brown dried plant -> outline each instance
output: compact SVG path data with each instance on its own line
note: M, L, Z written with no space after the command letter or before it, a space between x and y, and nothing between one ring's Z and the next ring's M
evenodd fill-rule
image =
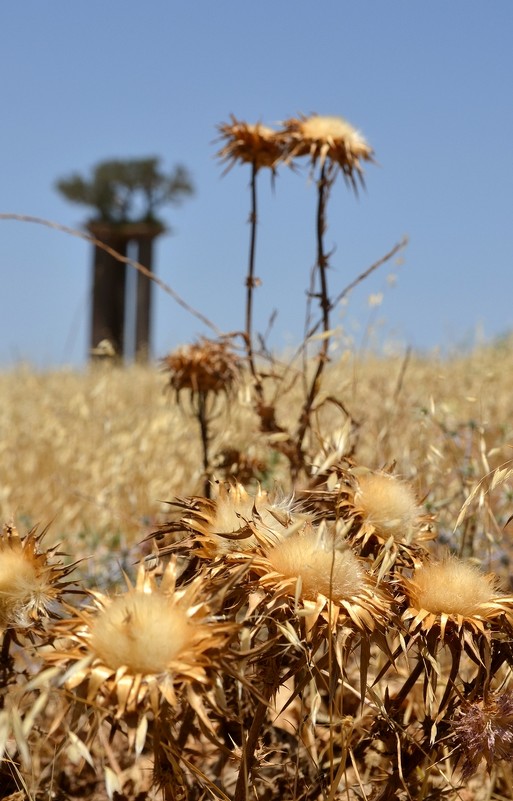
M318 165L319 173L317 179L318 199L315 230L317 247L317 258L311 281L310 298L319 297L322 323L321 343L316 366L311 376L304 375L305 397L296 430L281 439L276 447L288 458L293 480L308 469L303 446L306 435L312 424L312 413L315 401L320 394L322 374L327 361L331 336L330 312L334 306L328 290L328 256L325 245L326 209L331 190L339 170L353 189L357 189L356 178L363 184L363 161L373 161L373 152L360 133L342 118L315 115L288 119L277 132L260 124L254 125L232 118L231 124L221 124L219 128L224 145L217 155L231 167L238 162L252 164L251 194L252 198L250 215L251 231L249 262L246 284L247 288L245 337L247 359L255 390L255 409L260 418L262 430L267 432L286 433L276 420L275 406L265 398L262 370L257 367L254 356L252 324L252 306L253 290L259 281L255 277L255 251L257 218L256 203L256 175L262 167L270 168L274 177L278 165L282 163L294 166L297 160L309 156L313 171ZM311 335L308 331L305 336L305 348Z
M426 514L410 484L393 473L333 464L322 486L305 494L246 487L236 482L215 484L214 498L184 496L173 502L178 515L154 535L156 568L139 567L135 583L116 593L89 591L90 605L60 605L59 620L39 626L36 649L20 649L25 628L17 629L0 718L0 747L24 777L38 765L43 788L49 768L76 783L96 774L97 782L134 801L137 786L145 799L200 799L206 794L238 801L289 791L294 798L322 799L324 792L391 799L403 793L427 798L443 788L448 797L457 799L458 783L484 767L498 775L511 752L510 677L513 666L513 598L498 589L498 579L459 559L435 559L424 530ZM34 568L17 570L24 588L30 575L47 576L47 557L37 554ZM41 731L52 731L60 746L53 758L39 743ZM4 566L11 566L11 553L32 553L33 539L23 548L8 546ZM70 759L83 761L83 773L70 779ZM48 610L31 596L30 606L37 618ZM54 580L43 579L45 598L53 595ZM16 621L25 624L16 596Z
M313 171L318 165L319 171L316 180L318 196L315 231L317 250L316 262L313 274L311 295L319 299L322 321L322 340L317 359L317 365L310 379L296 434L297 447L301 452L305 436L311 425L311 415L314 402L320 391L321 378L329 356L330 341L332 333L330 315L332 304L328 287L329 256L325 244L325 235L327 227L327 205L337 172L341 171L345 179L355 192L357 188L356 177L363 183L362 160L372 161L373 151L361 134L342 118L321 116L314 114L308 117L303 116L285 121L281 132L287 161L291 161L306 156L310 158Z
M246 302L244 338L248 365L252 376L259 404L263 404L263 393L262 380L255 363L253 341L253 301L254 289L261 285L261 280L255 275L256 237L258 220L257 207L257 174L263 168L269 168L274 179L278 164L283 161L283 147L281 137L272 129L259 123L253 124L237 120L232 114L231 123L219 124L220 140L225 143L216 155L223 162L227 162L227 171L237 163L249 164L251 168L251 206L249 218L250 228L250 240L246 286Z
M197 343L181 348L165 357L162 361L163 368L169 375L169 385L175 392L178 401L184 392L188 394L192 410L198 421L203 452L204 491L207 498L210 492L210 474L211 462L209 450L210 440L210 425L216 399L222 394L229 396L232 392L241 372L241 362L231 346L229 340L210 340L202 337Z
M355 482L347 496L354 502L330 505L326 493L309 493L307 506L287 498L278 503L263 490L253 495L239 485L221 485L216 499L185 498L176 502L183 516L173 524L174 542L161 548L161 555L176 551L194 566L194 557L210 569L213 581L226 582L225 604L244 625L246 673L261 701L247 700L253 710L248 738L242 748L242 763L233 798L242 801L253 782L256 794L266 771L266 762L258 754L258 743L271 724L269 709L275 709L279 723L302 739L312 760L323 763L321 742L328 744L331 789L344 779L336 770L330 728L351 709L355 727L360 704L367 724L351 733L345 758L355 765L371 747L377 751L372 763L346 791L353 797L370 781L382 798L393 798L401 788L417 794L416 776L420 765L431 772L440 760L447 760L445 741L452 736L455 763L472 744L464 746L457 716L513 666L513 654L504 641L512 630L513 600L496 589L497 580L465 564L432 562L426 549L429 538L422 536L422 510L411 488L393 475L361 471L361 485ZM497 732L497 748L486 756L489 768L506 753L507 734ZM386 763L394 766L388 779L380 770ZM398 761L386 756L395 741ZM394 544L395 559L383 559ZM351 688L360 702L356 703L346 688ZM267 767L268 775L275 775L276 768ZM332 475L340 482L339 468ZM473 768L480 760L473 755Z

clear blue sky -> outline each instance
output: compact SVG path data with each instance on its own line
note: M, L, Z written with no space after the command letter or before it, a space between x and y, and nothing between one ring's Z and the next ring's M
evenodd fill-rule
M162 0L27 0L3 3L0 12L0 60L2 92L0 211L45 217L67 226L80 227L89 210L69 204L52 189L55 179L76 171L84 172L104 158L160 155L168 168L181 161L192 171L197 197L164 214L175 234L159 240L156 256L158 275L225 331L243 328L244 279L248 247L249 171L236 167L225 178L214 156L215 125L230 117L273 123L301 112L344 116L359 129L374 148L379 165L366 167L367 190L357 201L341 183L335 187L329 211L328 247L336 246L330 278L334 295L406 234L411 238L401 266L377 272L333 319L349 336L373 323L381 338L424 349L471 343L479 330L489 339L512 328L513 284L513 4L510 0L359 0L227 2ZM81 240L38 226L2 221L0 225L0 368L24 359L41 366L84 363L88 342L91 248ZM280 174L274 195L265 174L260 179L260 222L256 270L263 283L256 296L256 328L263 331L274 308L279 312L272 344L279 349L302 338L305 292L315 253L314 228L315 191L306 174ZM206 330L157 289L155 298L154 355L159 357L180 343L190 341ZM379 311L367 308L368 295L385 291ZM395 288L386 283L390 271L398 274Z

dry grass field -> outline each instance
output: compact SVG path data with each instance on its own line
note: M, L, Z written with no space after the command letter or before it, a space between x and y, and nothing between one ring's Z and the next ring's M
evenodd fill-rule
M0 424L2 457L0 461L0 510L2 521L15 520L20 528L51 524L49 539L62 541L64 550L81 556L95 554L95 560L108 559L111 549L121 554L133 547L169 513L167 502L178 496L201 494L203 475L197 424L186 399L178 404L159 366L119 369L94 365L84 371L37 372L22 366L0 375ZM395 473L413 482L420 497L442 517L444 530L449 537L462 505L476 482L513 457L513 377L508 367L513 357L513 348L507 343L452 358L356 358L349 353L333 360L326 373L323 391L342 400L354 423L334 407L325 407L315 420L309 452L316 457L330 439L350 438L356 463L377 470L395 463ZM269 446L276 436L261 432L243 380L232 398L220 398L213 425L212 454L237 449L261 463L260 479L268 490L277 485L286 493L292 489L286 459ZM278 418L282 424L295 424L301 404L301 390L296 386L278 401ZM494 510L500 502L499 529L511 512L507 484L494 496ZM478 511L482 518L482 529L498 535L494 520L485 520L489 510L487 501ZM217 478L226 477L220 469Z

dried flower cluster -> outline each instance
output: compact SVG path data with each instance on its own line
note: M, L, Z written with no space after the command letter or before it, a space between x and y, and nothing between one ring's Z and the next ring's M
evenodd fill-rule
M513 758L513 694L511 690L501 692L491 693L484 699L472 702L464 702L459 715L453 722L453 728L462 752L457 754L461 758L463 778L467 779L476 772L483 758L489 771L500 760L506 760L510 762Z
M492 575L485 575L474 565L453 558L440 562L427 562L416 570L411 579L402 578L410 605L404 617L412 631L419 627L428 630L434 625L440 626L442 640L448 623L452 624L458 629L465 625L477 632L485 633L486 625L501 624L506 620L511 627L513 623L512 597L504 595L497 590L497 578Z
M49 725L60 734L68 756L77 752L94 767L106 737L126 737L128 763L151 756L151 783L166 789L179 786L196 800L215 780L234 801L246 796L248 783L256 792L262 783L289 781L279 753L292 741L297 781L303 789L316 786L318 765L328 772L336 757L329 745L336 731L354 755L373 741L376 755L366 765L366 781L393 789L395 758L389 744L400 738L402 781L415 793L416 764L450 760L465 780L484 766L490 770L513 756L513 707L508 679L512 665L513 597L499 590L497 578L454 556L438 559L427 550L426 527L433 528L409 483L391 473L374 472L336 463L321 482L294 495L235 482L217 482L212 498L193 496L174 500L175 517L151 536L155 557L139 566L135 583L114 594L89 589L89 603L63 601L68 569L54 564L33 531L23 539L7 526L0 547L1 614L4 627L3 669L20 688L0 713L0 752L18 754L19 766L28 768L38 727ZM120 793L129 786L111 754L106 782ZM38 643L29 653L29 622ZM348 778L352 798L359 782ZM25 667L14 670L24 653ZM56 620L48 617L57 604Z
M165 357L162 361L163 369L169 373L169 385L178 394L185 390L193 393L209 394L228 393L232 388L239 375L240 369L240 360L234 352L227 341L202 338L197 343L181 348Z
M34 627L39 628L44 620L57 612L59 607L59 602L68 585L65 579L73 568L64 566L55 559L56 547L43 551L42 544L46 531L38 533L36 529L32 529L25 538L21 538L16 528L11 525L5 525L0 535L0 632L8 629L23 630Z
M357 179L363 184L363 170L362 161L373 161L373 151L359 132L343 118L313 114L308 117L304 115L284 121L282 136L286 144L286 159L290 160L307 155L314 167L318 162L321 168L326 162L341 170L344 176L356 191Z
M226 143L217 154L221 161L228 163L228 170L237 162L252 164L257 170L264 167L270 168L274 173L281 162L290 164L296 159L307 156L314 167L318 162L321 168L328 163L341 171L352 187L356 189L358 179L363 184L363 170L362 161L373 161L373 151L360 132L344 119L340 117L311 114L288 119L276 130L258 123L253 124L237 120L233 115L230 123L224 123L218 126L220 139Z
M177 703L175 685L186 682L203 684L207 682L217 655L224 649L235 628L233 624L219 623L212 619L212 611L201 591L203 582L200 576L185 588L176 589L176 564L170 561L159 585L153 576L140 566L135 587L129 586L126 592L113 598L98 592L92 592L93 606L79 610L55 627L55 635L65 638L66 649L49 652L46 659L53 664L68 664L76 660L77 667L66 681L67 688L83 687L85 698L114 708L116 717L139 710L149 703L157 716L162 698L174 707Z
M273 129L259 123L253 124L237 120L232 114L230 123L219 124L218 128L220 135L220 139L226 142L223 148L219 151L218 156L222 161L228 163L228 170L237 162L252 164L257 170L266 167L275 170L278 163L282 160L283 148L279 138Z

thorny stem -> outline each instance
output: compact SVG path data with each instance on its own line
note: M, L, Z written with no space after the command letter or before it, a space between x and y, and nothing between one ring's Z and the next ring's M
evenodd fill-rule
M392 715L399 709L414 686L417 680L424 670L424 663L419 659L399 692L390 699L390 705L388 711Z
M247 789L248 791L249 778L254 759L254 754L262 727L265 720L268 707L267 701L259 700L248 734L245 744L235 790L233 801L246 801L248 796ZM272 693L272 688L271 686L268 698Z
M209 431L209 423L207 407L207 392L198 392L198 403L196 413L200 428L202 448L202 456L204 475L204 496L209 499L211 494L211 487L209 473L209 444L210 440Z
M329 194L330 184L330 180L326 173L326 163L322 165L318 186L319 193L318 199L316 227L317 249L317 266L319 271L320 283L320 304L322 312L323 332L329 331L329 317L330 305L327 286L327 275L328 259L324 249L324 235L326 228L326 206ZM323 348L327 348L327 345L323 344Z
M11 657L9 655L10 646L13 639L12 633L12 629L8 628L4 634L0 657L0 689L7 687L12 671L13 666ZM5 697L3 693L0 693L0 709L2 709L4 705Z
M194 719L194 711L192 707L188 707L186 710L183 722L181 726L179 734L177 740L177 745L178 749L182 750L186 743L188 737L191 732L192 726Z
M253 291L257 284L255 277L256 227L257 229L257 199L256 182L258 167L253 161L251 175L251 208L249 220L251 226L248 271L246 279L246 304L245 337L246 350L249 367L255 383L255 387L259 400L262 400L263 394L263 390L261 380L254 363L252 335L253 301Z
M312 407L320 387L320 380L328 357L330 321L329 315L331 306L328 294L328 284L327 280L328 258L324 248L324 235L326 228L326 207L333 178L326 172L326 161L322 166L318 182L318 197L316 223L317 257L316 268L319 274L320 290L318 295L322 313L322 328L324 336L318 356L317 365L307 396L302 409L297 439L298 449L302 448L304 438L309 427Z
M234 792L233 801L248 801L248 790L251 771L254 761L254 757L260 734L265 721L269 705L269 701L280 685L280 678L276 663L270 662L267 670L264 669L263 674L266 678L252 721L243 749L240 767ZM270 625L269 638L273 637L275 633L275 625Z
M164 801L183 801L186 797L185 778L176 758L176 754L171 746L172 741L169 735L170 727L170 718L168 704L163 704L155 724L153 739L154 779L161 789Z

